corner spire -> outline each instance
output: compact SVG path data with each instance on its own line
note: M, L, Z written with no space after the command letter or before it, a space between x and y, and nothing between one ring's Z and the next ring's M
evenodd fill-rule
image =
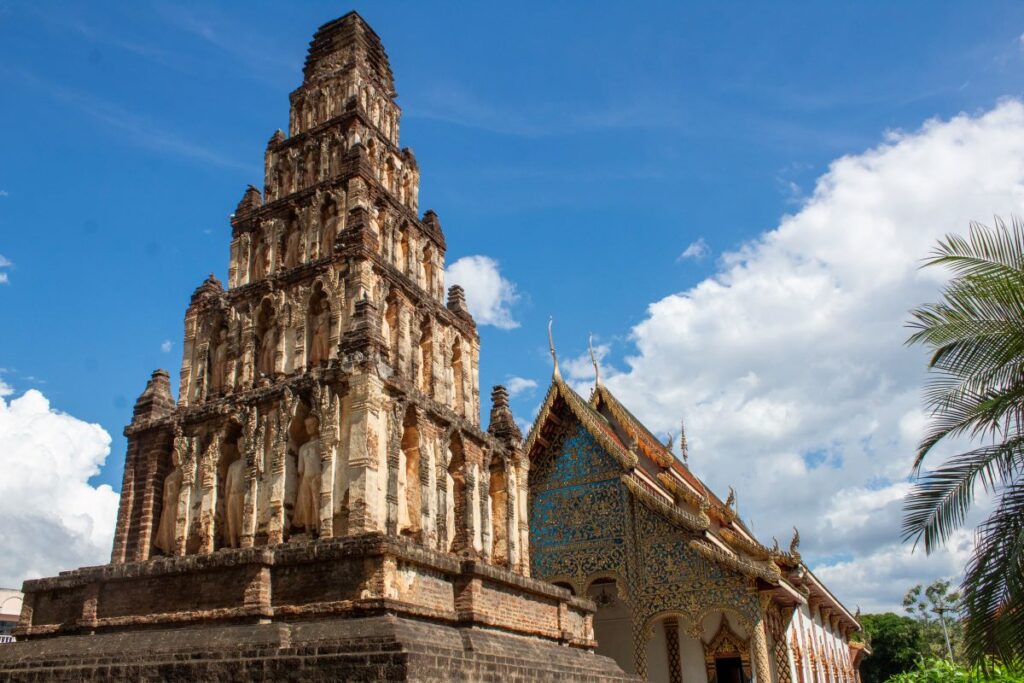
M592 341L593 335L591 332L588 337L588 347L590 356L595 372L595 389L602 386L602 382L599 369L599 364L594 351Z
M553 339L553 317L549 317L548 331L549 343L549 348L553 361L553 378L556 380L561 381L562 379L558 363L557 356Z

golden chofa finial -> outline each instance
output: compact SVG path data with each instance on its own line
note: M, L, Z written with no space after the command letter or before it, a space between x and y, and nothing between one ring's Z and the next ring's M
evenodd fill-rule
M725 504L727 508L734 510L736 505L736 495L734 490L732 486L728 486L729 493Z
M553 378L560 381L562 379L559 368L557 356L553 339L553 317L549 317L548 333L549 341L549 347L553 362Z
M590 356L595 372L595 388L602 386L599 368L599 364L595 354L592 342L593 335L591 332L588 337L588 347Z
M679 439L680 447L680 451L683 462L688 464L688 444L685 431L685 425L683 420L681 418L680 429L680 435Z

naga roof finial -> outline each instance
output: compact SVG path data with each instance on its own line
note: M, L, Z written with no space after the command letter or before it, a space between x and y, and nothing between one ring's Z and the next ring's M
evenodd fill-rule
M800 543L800 535L798 530L795 526L793 527L794 533L790 545L789 552L791 555L798 556L799 554L798 550Z
M672 432L668 432L668 438L665 447L668 451L672 451L674 447L674 436Z
M681 455L684 463L688 463L688 445L685 430L685 425L683 420L681 419L680 437L679 438Z
M553 317L549 317L548 333L549 341L549 347L553 362L553 378L560 381L562 379L558 363L557 356L553 339Z
M591 332L588 337L588 347L590 356L595 372L595 388L602 386L602 383L599 368L599 364L594 351L592 343L593 334Z
M736 495L734 490L732 486L728 486L729 494L725 503L726 507L730 509L734 509L736 502Z

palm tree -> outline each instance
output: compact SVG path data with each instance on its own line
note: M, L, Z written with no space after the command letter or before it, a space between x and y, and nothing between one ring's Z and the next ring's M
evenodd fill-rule
M997 217L994 229L972 222L967 239L952 234L941 240L924 265L948 267L953 275L938 303L925 305L912 311L910 344L923 343L932 353L929 366L932 373L925 388L925 402L931 413L929 426L917 452L913 471L918 481L905 502L904 539L922 543L927 554L943 545L965 521L979 485L994 498L995 508L976 531L976 543L963 580L964 647L967 658L978 664L990 653L1013 665L1024 662L1024 466L1024 222L1015 218L1010 229ZM924 460L939 443L959 438L970 442L970 449L949 458L936 469L922 471Z

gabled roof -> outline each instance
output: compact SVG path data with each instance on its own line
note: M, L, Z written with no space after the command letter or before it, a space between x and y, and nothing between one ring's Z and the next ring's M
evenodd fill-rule
M598 383L589 401L585 400L556 373L526 442L525 451L532 460L537 449L548 445L546 434L562 423L561 415L567 410L622 467L621 480L636 501L693 535L688 545L705 558L727 568L763 582L790 596L812 595L815 599L834 604L838 614L854 628L860 628L856 620L803 565L797 551L798 535L794 540L789 553L781 551L776 543L770 548L760 543L739 518L734 508L720 499L602 384Z
M637 456L624 445L607 420L594 409L562 380L556 377L553 381L527 439L524 450L530 457L537 442L547 443L541 433L550 420L558 418L552 418L552 410L558 401L562 401L599 444L628 472L637 466Z

